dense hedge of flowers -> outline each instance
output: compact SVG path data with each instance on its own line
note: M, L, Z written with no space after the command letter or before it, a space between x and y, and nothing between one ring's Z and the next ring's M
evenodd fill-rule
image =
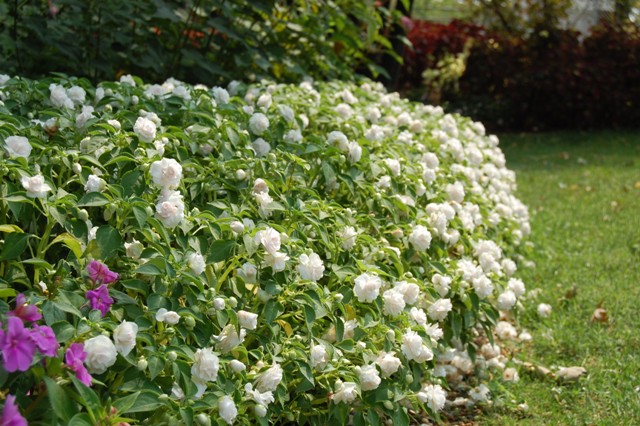
M514 196L515 174L507 169L496 136L487 136L481 124L385 92L378 84L314 83L219 87L189 86L172 79L161 85L147 85L129 76L94 87L84 80L58 78L36 81L0 76L0 234L0 315L1 387L5 397L2 422L45 424L266 424L270 422L376 424L388 420L407 425L413 416L435 416L465 383L476 386L461 403L487 400L489 387L466 379L480 368L504 369L506 360L492 337L527 339L503 318L519 309L526 287L515 277L518 246L529 231L527 208ZM514 369L505 369L506 380L518 379Z

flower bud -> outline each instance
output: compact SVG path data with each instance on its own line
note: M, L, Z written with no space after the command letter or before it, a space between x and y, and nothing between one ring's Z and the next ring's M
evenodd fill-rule
M195 319L191 316L186 316L184 320L186 328L189 330L193 330L196 324L196 323Z
M170 361L175 361L177 358L177 353L174 351L169 351L167 354L167 359ZM168 329L171 328L170 326Z
M239 181L243 181L247 178L247 174L243 169L240 169L236 170L236 179Z
M267 413L267 409L264 405L258 404L259 405L255 405L254 409L256 416L260 417L264 417Z
M86 221L89 219L89 215L86 209L80 209L78 212L78 219L83 220L81 221Z
M407 384L412 384L414 380L413 375L411 373L407 373L405 377L405 380Z
M384 407L388 410L393 410L393 403L391 401L387 400L385 401L384 402Z
M230 297L229 300L229 304L231 308L236 308L238 303L237 299L234 297Z
M72 169L75 174L80 174L82 170L82 166L78 163L74 163L72 166Z
M236 233L242 233L244 230L244 226L242 222L238 221L235 221L230 224L230 226L232 231Z
M137 366L138 370L143 371L147 369L148 365L148 361L143 357L141 357L138 361Z
M201 413L196 416L196 423L201 426L210 426L211 424L211 420L209 416L204 413Z
M219 297L214 299L213 304L214 308L218 310L221 310L225 308L225 300Z

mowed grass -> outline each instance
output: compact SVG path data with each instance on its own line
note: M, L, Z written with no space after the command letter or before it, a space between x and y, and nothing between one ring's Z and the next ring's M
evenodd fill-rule
M529 289L541 288L537 301L552 304L553 314L541 322L534 313L521 319L521 325L532 332L534 340L514 356L521 360L548 367L584 366L589 374L576 383L560 384L551 379L537 377L521 369L519 383L505 386L516 402L527 402L529 409L523 413L498 407L491 409L475 421L482 425L640 425L640 132L602 132L598 133L561 133L534 135L506 135L501 137L501 146L507 158L507 166L517 173L518 197L530 207L533 247L528 256L537 266L518 271ZM591 316L600 303L609 316L608 322L591 322ZM575 297L564 298L575 284Z

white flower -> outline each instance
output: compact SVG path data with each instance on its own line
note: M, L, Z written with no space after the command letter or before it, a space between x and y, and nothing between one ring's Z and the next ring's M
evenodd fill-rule
M98 226L94 226L89 229L89 230L87 238L88 242L89 242L96 239L97 229L98 231Z
M465 195L464 187L461 182L455 182L455 183L447 185L445 189L448 195L450 200L458 203L462 203L464 199Z
M298 143L302 141L303 137L301 131L298 129L292 129L287 132L284 136L284 140L289 143Z
M452 278L447 276L443 276L437 273L432 276L432 282L436 290L440 295L442 297L446 296L449 291L451 282L452 282Z
M255 265L249 262L247 262L242 265L242 267L237 269L236 271L239 277L241 277L245 282L249 284L255 284L257 280L257 269Z
M521 279L512 278L508 281L507 285L510 290L514 293L517 298L522 297L525 293L526 289L524 284Z
M287 122L292 123L295 121L295 114L292 108L286 105L280 105L278 109L281 115Z
M336 383L335 390L331 398L335 404L342 402L349 404L355 400L357 396L357 384L354 382L343 382L337 379Z
M157 128L155 123L151 120L145 117L138 117L135 123L133 128L134 132L138 137L141 140L145 142L151 142L155 139L156 135Z
M324 346L322 345L313 345L310 352L310 363L311 367L319 370L323 370L329 360L329 356Z
M115 363L117 356L117 350L111 339L103 335L99 335L84 342L84 352L87 354L84 362L91 374L102 374Z
M425 325L427 321L427 316L423 309L412 307L409 313L409 315L410 319L417 323L419 325Z
M361 390L365 391L377 389L381 382L381 379L377 370L374 363L360 367L356 367L359 378Z
M231 230L235 233L241 233L243 232L245 228L243 223L239 221L232 221L230 225Z
M405 302L403 294L393 288L394 289L386 290L383 294L383 313L390 316L394 317L402 313L405 306Z
M515 383L519 381L519 375L516 369L512 367L508 368L506 368L503 373L503 380L507 382Z
M474 401L479 402L483 402L489 400L489 396L490 390L485 384L482 384L474 388L469 391L469 395Z
M136 345L136 338L138 330L138 325L134 322L128 322L124 319L123 322L117 326L113 333L113 337L115 344L116 350L123 356L127 356Z
M325 268L321 259L318 254L312 252L309 256L302 254L299 258L299 263L296 268L300 275L302 279L313 281L315 282L321 279Z
M395 352L383 352L385 351L379 353L379 354L375 361L381 369L382 373L382 377L388 377L397 372L401 364L401 360L395 356Z
M433 412L437 412L441 410L444 406L446 402L446 393L440 385L435 385L427 384L429 385L424 385L420 392L416 395L421 402L426 404Z
M550 316L552 309L552 307L548 304L544 303L540 303L537 308L537 311L538 315L542 318L546 318Z
M84 103L86 94L86 92L82 87L78 86L74 86L67 90L67 94L70 99L72 100L75 105L79 105Z
M408 329L403 336L402 341L401 350L408 360L414 360L420 363L433 359L433 352L425 345L423 343L422 337L412 330Z
M230 361L229 365L233 372L238 373L242 371L246 370L246 365L240 361L235 359Z
M88 176L87 181L84 187L85 191L90 192L99 192L103 191L106 187L106 181L98 176L93 174Z
M339 235L338 235L341 241L341 246L344 250L348 250L352 249L355 245L357 235L358 235L353 226L346 226Z
M169 311L165 308L159 308L155 316L157 321L164 322L170 325L174 325L178 323L180 319L180 315L174 311Z
M396 177L400 175L401 171L401 169L400 162L396 159L387 158L387 159L383 160L393 176Z
M376 187L380 189L387 189L390 187L391 183L391 177L387 175L383 175L385 176L381 176L375 184Z
M377 276L364 273L355 279L354 284L354 292L356 296L360 302L371 302L377 298L379 294L379 290L382 285L382 280Z
M409 237L409 242L412 243L415 248L420 251L426 251L429 247L431 243L432 238L431 234L426 227L420 225L416 225L413 229Z
M181 223L184 217L184 211L185 207L182 199L182 195L177 191L172 191L167 189L163 189L156 205L156 216L167 228L174 228Z
M443 331L438 324L425 324L424 327L425 331L433 340L437 341L443 337Z
M11 157L19 157L28 158L32 150L32 146L31 145L26 137L18 136L10 136L5 139L5 147L7 151Z
M289 260L289 256L284 253L280 252L269 253L269 252L265 254L264 259L266 264L273 269L274 272L278 272L284 270L286 266L286 261Z
M262 138L259 138L252 142L252 147L258 157L263 157L270 153L271 148L270 144L267 142Z
M3 87L11 78L9 75L5 74L0 74L0 87Z
M258 316L257 314L242 310L237 312L238 321L241 327L251 330L257 329L257 324Z
M514 326L510 323L506 321L499 321L494 330L495 334L502 340L513 340L517 339L518 335L517 331Z
M217 336L218 342L216 348L224 354L228 353L243 342L246 335L246 330L241 328L239 336L235 328L232 324L227 324L223 329L219 336Z
M512 290L508 289L498 296L497 305L499 310L509 310L515 305L516 301L516 295Z
M91 106L84 105L82 109L81 113L76 116L76 127L79 128L84 128L86 124L86 123L89 119L94 118L93 111L94 113L94 108Z
M414 283L409 283L406 281L401 281L394 283L394 289L402 294L404 299L405 303L409 305L412 305L417 302L418 298L420 294L420 289L418 285Z
M333 131L328 134L327 141L329 145L334 146L341 150L346 152L349 151L349 142L346 136L343 132L339 131Z
M123 84L127 84L132 86L136 86L136 84L134 78L129 74L125 75L122 75L119 80L120 83Z
M253 385L250 383L245 383L244 389L248 397L254 401L259 405L266 407L271 403L275 401L273 395L273 391L270 390L262 392L256 389L253 389Z
M200 254L195 252L188 255L187 261L188 265L191 270L195 275L199 275L203 273L206 268L205 258Z
M484 299L491 295L493 291L493 285L490 279L485 275L480 275L472 280L473 287L476 293L480 299Z
M149 170L154 184L162 188L174 189L179 186L182 175L182 167L176 160L164 158L162 160L153 162L151 165Z
M257 193L269 192L269 189L267 184L263 179L259 178L257 178L254 182L253 190L254 194Z
M257 135L261 135L268 129L270 124L268 118L264 114L260 113L256 113L251 116L249 121L249 125L251 132Z
M139 259L141 255L144 248L143 244L135 239L133 239L131 243L126 243L125 241L124 245L126 252L127 256L133 259Z
M225 104L229 103L230 98L230 94L229 93L226 89L219 87L215 87L211 89L215 100L218 104Z
M255 388L260 392L275 391L277 388L283 377L283 370L279 364L275 363L275 364L265 371L259 375L254 384Z
M446 318L449 312L452 308L451 300L447 298L445 299L440 299L434 302L427 310L428 315L432 320L440 321Z
M262 244L265 249L269 253L276 253L280 249L281 245L281 240L280 233L271 227L268 227L264 230L258 231L255 236L256 243Z
M54 84L49 85L50 95L50 102L56 107L74 108L74 104L72 100L68 97L67 92L63 86Z
M231 425L234 421L238 414L238 411L232 397L227 394L218 400L218 407L220 416L227 424Z
M198 391L195 397L200 399L207 387L207 382L216 382L219 368L219 357L214 353L212 348L206 348L204 349L198 349L194 356L194 364L192 365L191 372L192 379L196 386Z
M46 184L42 175L38 175L31 177L21 177L21 183L23 187L26 191L26 196L33 198L45 198L47 194L52 188Z
M348 147L348 157L350 162L354 163L359 161L362 155L362 148L357 142L353 141L354 142L349 142Z

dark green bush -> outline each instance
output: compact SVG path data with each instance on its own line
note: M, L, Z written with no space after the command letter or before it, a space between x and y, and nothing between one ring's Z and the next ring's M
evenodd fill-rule
M396 19L398 12L366 1L348 0L294 0L285 2L273 0L108 0L24 0L0 3L0 68L5 73L36 77L55 71L89 78L95 81L116 78L122 74L136 74L148 80L163 80L171 76L192 83L216 84L234 79L255 80L266 78L284 80L299 80L303 75L318 78L351 78L355 68L364 69L373 75L384 71L371 60L378 51L392 52L391 43L382 34Z

